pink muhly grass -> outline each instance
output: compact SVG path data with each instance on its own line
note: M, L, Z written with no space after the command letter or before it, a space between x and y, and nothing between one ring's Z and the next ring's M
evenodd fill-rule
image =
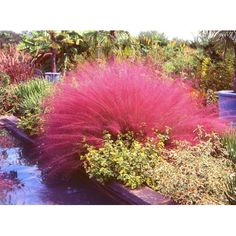
M43 159L47 166L51 168L51 173L55 172L66 173L78 169L81 164L79 157L84 151L84 141L89 144L96 146L102 145L104 131L110 132L114 137L119 133L124 133L128 131L133 131L138 136L141 130L145 137L153 135L153 127L160 132L164 132L167 126L171 128L170 136L171 140L187 140L193 143L196 136L195 129L200 125L208 132L214 131L220 133L224 132L227 126L217 118L217 114L213 113L211 109L203 106L200 99L191 95L191 87L184 85L181 81L164 80L147 65L145 66L141 63L134 64L127 62L121 63L109 63L102 67L87 64L75 73L68 76L64 82L59 84L55 93L49 102L50 110L46 117L45 133L40 140L42 149L46 154Z

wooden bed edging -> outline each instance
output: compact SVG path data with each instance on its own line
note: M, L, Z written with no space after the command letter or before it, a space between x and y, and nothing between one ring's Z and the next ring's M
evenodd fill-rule
M119 183L115 182L109 184L103 185L99 183L95 180L91 180L100 186L97 186L104 189L104 191L108 192L112 195L114 195L122 201L126 203L126 204L135 205L175 205L176 203L169 197L163 195L155 191L150 188L145 186L138 189L136 189L132 190Z
M32 139L20 129L17 126L17 117L13 116L0 116L0 125L2 126L7 130L14 135L14 137L18 138L18 139L26 144L35 145L35 141Z
M131 190L119 183L115 182L103 185L99 183L96 179L92 178L91 180L94 184L99 190L104 192L111 196L112 198L117 200L125 204L138 205L175 205L175 202L169 197L163 195L145 186L138 189ZM9 131L17 138L24 143L32 146L36 145L35 141L17 127L17 117L13 116L0 116L0 125L4 127L5 129Z

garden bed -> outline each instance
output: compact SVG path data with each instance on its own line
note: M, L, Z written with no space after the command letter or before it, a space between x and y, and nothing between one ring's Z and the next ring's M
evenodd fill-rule
M116 182L103 185L101 184L92 177L91 181L99 190L105 193L118 202L122 204L146 205L172 205L176 203L169 197L164 196L153 190L145 186L138 189L132 190ZM35 146L35 141L29 137L21 130L17 126L17 118L14 116L0 116L0 125L10 132L13 136L20 140L22 144L26 145ZM84 172L80 174L86 175Z

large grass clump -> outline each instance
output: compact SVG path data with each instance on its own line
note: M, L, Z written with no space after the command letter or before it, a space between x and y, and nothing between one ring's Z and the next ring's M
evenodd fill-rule
M111 63L101 66L94 64L86 64L76 72L68 76L65 81L59 84L54 95L46 106L50 106L50 111L46 117L45 133L41 140L41 146L45 153L43 159L50 169L52 173L58 172L67 174L81 166L81 162L78 157L85 152L84 143L97 147L102 146L104 131L109 132L115 139L119 133L125 133L131 130L139 141L154 135L154 129L161 133L165 132L167 126L170 128L170 142L173 140L186 140L192 143L195 142L196 135L194 131L199 125L203 127L205 131L221 133L227 126L216 118L216 114L212 113L212 109L203 106L201 99L197 98L191 94L191 89L180 81L166 80L162 79L150 66L139 63L133 64L127 61L119 63Z

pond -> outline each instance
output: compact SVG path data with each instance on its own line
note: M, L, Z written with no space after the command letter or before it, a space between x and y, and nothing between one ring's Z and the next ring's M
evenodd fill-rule
M42 172L38 166L30 160L26 148L21 146L16 142L17 145L12 145L12 147L0 147L0 174L7 176L14 180L15 184L14 187L0 196L0 204L14 205L17 204L42 204L59 205L57 204L68 205L110 205L119 204L118 202L103 192L99 191L89 179L83 178L75 184L71 185L60 184L54 185L48 185L43 178Z

